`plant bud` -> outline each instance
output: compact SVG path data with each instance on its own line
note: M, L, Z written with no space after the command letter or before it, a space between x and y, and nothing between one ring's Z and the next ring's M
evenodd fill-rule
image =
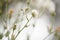
M32 17L35 17L33 18L38 17L38 13L37 10L32 10Z
M14 31L16 29L16 25L14 25L13 28Z

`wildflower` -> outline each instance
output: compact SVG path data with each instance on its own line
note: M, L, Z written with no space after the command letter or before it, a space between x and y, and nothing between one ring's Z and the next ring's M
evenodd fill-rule
M33 18L38 17L38 13L37 10L33 9L35 10L32 10L32 17L35 17Z
M13 33L12 32L11 39L11 40L15 40L15 37Z

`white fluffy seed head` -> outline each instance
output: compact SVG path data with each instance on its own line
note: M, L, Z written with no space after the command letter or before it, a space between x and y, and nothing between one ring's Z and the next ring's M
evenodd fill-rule
M51 1L48 7L49 12L53 15L51 16L55 16L56 15L55 8L55 4L52 2Z
M55 4L51 1L53 0L31 0L31 6L34 6L32 7L40 10L41 7L43 7L43 9L47 9L51 14L51 15L56 15L55 10ZM54 13L55 14L53 14L53 13Z
M38 11L34 9L33 11L32 9L32 17L37 18L39 13L38 12Z
M46 7L47 9L51 14L52 16L56 15L55 10L55 4L51 1L46 1L44 5L45 9Z
M49 7L49 11L51 12L55 11L55 4L52 2L50 2Z

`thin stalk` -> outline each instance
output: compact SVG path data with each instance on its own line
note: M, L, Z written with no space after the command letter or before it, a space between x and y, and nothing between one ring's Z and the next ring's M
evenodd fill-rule
M25 27L26 29L26 26L32 18L32 16L30 19L25 25L17 34L15 38L16 40L17 37L21 32Z
M51 22L52 22L52 25L51 25L53 30L53 25L54 25L54 17L53 17ZM51 34L50 34L44 38L43 40L45 40L47 37L49 37L52 33L54 33L55 31L54 32L51 32ZM52 31L52 30L51 30Z
M55 33L55 31L53 32L52 33L47 35L43 40L47 39L47 36L48 38L51 34Z
M17 21L19 16L19 14L18 14L15 21L12 26L9 30L11 30Z

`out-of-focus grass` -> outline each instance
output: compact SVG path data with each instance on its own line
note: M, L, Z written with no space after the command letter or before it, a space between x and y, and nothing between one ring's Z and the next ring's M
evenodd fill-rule
M3 12L6 6L6 1L4 0L0 0L0 15L4 13Z

